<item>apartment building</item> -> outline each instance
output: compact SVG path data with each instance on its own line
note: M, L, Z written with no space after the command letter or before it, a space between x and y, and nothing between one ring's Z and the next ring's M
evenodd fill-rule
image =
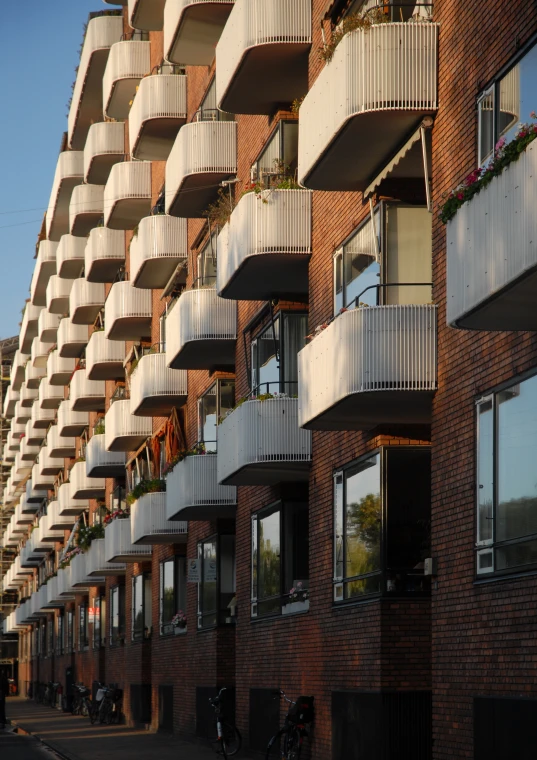
M90 16L48 209L38 240L36 262L4 405L4 418L11 421L3 459L13 463L3 493L3 545L13 563L3 566L3 590L18 600L3 631L17 638L20 691L50 680L115 683L123 690L126 721L187 736L208 737L212 727L208 698L222 687L248 750L261 753L285 714L273 691L315 696L315 720L306 750L314 760L378 758L523 760L533 746L537 712L535 630L535 385L537 357L533 290L537 263L533 181L537 12L528 3L487 0L477 8L454 0L400 3L353 0L133 0Z

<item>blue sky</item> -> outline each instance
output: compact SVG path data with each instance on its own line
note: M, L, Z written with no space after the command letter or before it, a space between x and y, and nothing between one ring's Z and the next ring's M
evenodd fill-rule
M114 8L98 0L27 0L23 3L2 2L0 61L4 75L2 81L2 112L0 122L1 169L0 178L0 269L2 281L0 323L0 339L18 334L21 310L28 293L34 263L35 245L43 214L47 207L62 135L67 129L67 104L70 97L84 25L89 12Z

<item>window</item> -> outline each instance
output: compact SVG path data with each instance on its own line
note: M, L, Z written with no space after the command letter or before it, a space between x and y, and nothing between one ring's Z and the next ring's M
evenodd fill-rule
M522 56L508 72L497 78L493 84L479 96L477 103L478 119L478 158L480 166L486 164L492 156L496 144L502 136L508 141L512 140L521 124L530 120L537 101L537 46L534 46Z
M56 654L59 655L63 654L64 646L64 617L61 612L56 619L56 623L57 627L56 632Z
M214 231L210 236L197 257L197 278L196 287L207 287L211 288L215 287L216 279L217 255L217 243L218 231Z
M78 643L79 651L86 650L89 646L89 638L88 615L88 604L86 599L85 601L79 605L79 636Z
M194 116L194 121L234 121L234 115L223 111L217 108L216 91L216 81L214 76L208 89L206 92L199 109Z
M205 444L206 451L212 452L216 452L217 426L219 419L235 406L235 383L231 380L217 380L198 401L198 429L199 441Z
M214 627L219 623L233 623L229 605L235 596L235 536L231 535L212 536L198 544L198 556L201 567L201 580L198 586L198 628Z
M67 652L70 653L74 651L74 611L70 609L67 613Z
M125 633L125 591L124 586L116 586L110 589L110 642L111 646L116 646L124 639Z
M276 129L268 140L261 153L252 167L252 180L257 179L262 180L264 176L282 173L282 167L287 172L294 173L297 167L298 157L298 121L280 121Z
M105 645L105 637L106 627L105 623L106 617L106 600L104 596L93 597L92 621L93 623L93 645L95 650Z
M54 622L54 620L47 621L47 653L49 657L54 656Z
M296 395L298 378L297 357L298 353L304 346L307 332L308 318L306 314L281 312L252 341L251 347L252 355L252 389L255 394L273 393L285 393L289 395Z
M308 505L303 503L279 503L252 515L252 566L251 615L255 616L306 611L309 607L309 518Z
M425 447L387 447L334 473L334 600L338 602L383 593L407 595L428 592L428 580L423 577L423 562L430 554L430 450Z
M152 590L151 585L151 574L141 574L133 577L132 582L132 638L135 640L149 637L152 622L151 611Z
M537 564L537 485L534 475L534 462L537 449L537 429L535 425L537 410L537 375L490 395L477 403L477 491L476 495L477 527L476 535L477 571L479 575L517 571Z
M165 561L160 564L160 631L161 635L165 635L175 633L175 629L171 622L176 613L180 611L186 614L186 559L183 557L174 557Z

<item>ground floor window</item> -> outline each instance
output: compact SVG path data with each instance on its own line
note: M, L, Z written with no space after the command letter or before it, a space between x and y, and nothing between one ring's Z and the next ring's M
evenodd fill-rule
M133 577L132 582L132 638L136 640L149 637L151 631L152 617L151 613L152 595L152 583L151 574L145 573Z
M67 652L74 652L74 610L68 610L67 615Z
M198 544L198 557L200 568L200 581L198 585L198 628L214 627L219 624L234 623L234 617L232 613L236 590L235 547L235 535L216 535L206 539Z
M93 598L90 619L93 625L93 647L97 649L105 645L106 627L105 623L106 613L106 601L105 597L101 595Z
M124 640L125 634L125 590L124 586L115 586L110 589L110 642L111 646L117 646Z
M182 557L172 557L160 564L160 635L167 635L186 631L187 620L186 615L186 559Z
M86 599L78 606L78 620L79 624L78 628L79 634L78 642L79 646L79 651L83 651L89 648L89 634L88 611L88 603Z

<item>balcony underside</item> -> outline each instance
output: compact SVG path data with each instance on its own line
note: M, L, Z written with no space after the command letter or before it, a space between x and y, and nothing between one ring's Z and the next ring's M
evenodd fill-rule
M113 282L118 272L119 268L125 264L125 257L114 259L104 259L94 260L85 276L88 282L97 283L109 283Z
M304 254L273 252L264 252L246 257L232 278L218 295L235 300L269 300L274 297L301 300L308 292L308 269L310 254Z
M105 410L105 398L96 396L80 396L75 400L74 400L71 407L73 411L84 412L100 412Z
M109 54L109 47L94 50L88 66L80 102L79 111L70 146L72 150L83 150L90 126L94 123L102 121L102 82Z
M93 156L89 164L86 175L86 182L89 184L106 185L112 168L116 163L120 163L124 161L124 153L110 153L108 154L100 154Z
M113 380L124 377L125 371L122 361L111 361L109 362L99 362L93 365L89 371L88 369L87 376L89 380Z
M84 423L69 423L64 425L61 429L60 433L61 437L74 437L82 435L83 432L86 426Z
M156 545L186 544L188 539L188 533L178 533L171 530L168 532L157 532L145 535L133 542L134 545Z
M173 369L201 369L212 370L218 368L227 368L234 367L235 363L235 355L236 339L216 339L204 339L192 340L184 344L181 350L174 358L169 367Z
M170 117L155 117L146 119L142 124L131 154L137 159L150 160L167 160L180 128L186 123L186 118Z
M69 296L58 296L50 299L48 306L48 311L52 314L64 315L69 313Z
M220 183L231 176L229 172L200 172L185 175L177 192L167 211L168 215L186 218L202 218L207 208L217 197L217 188Z
M151 208L151 202L150 198L126 198L128 199L117 200L114 204L106 224L109 229L122 230L132 230L139 222L144 217L149 215Z
M95 465L91 470L87 472L88 477L92 477L117 478L125 476L125 464L103 464L101 465Z
M219 105L223 111L239 114L272 114L280 107L287 106L308 91L308 56L311 43L269 43L257 45L246 50Z
M140 80L140 76L134 77L126 77L115 81L112 88L111 94L105 109L106 115L118 121L123 121L128 118L130 107L130 102L134 100Z
M63 261L58 269L57 274L63 278L68 279L75 279L79 277L84 267L84 259L69 259Z
M136 434L130 435L121 435L117 436L113 439L108 451L121 451L125 452L134 451L147 439L147 436ZM123 465L122 471L124 475L125 472L125 467Z
M111 340L134 340L151 335L151 317L135 317L129 316L122 318L116 319L107 334L107 338ZM97 379L92 377L91 379Z
M121 565L120 561L115 561L116 563L116 567L112 568L106 567L102 568L98 568L88 573L88 577L91 578L95 576L114 577L126 574L126 568Z
M59 356L63 358L78 358L81 354L87 344L87 338L85 341L75 342L71 342L61 345L63 346L58 351Z
M78 237L87 237L92 229L97 226L103 214L102 210L97 212L93 212L79 213L75 218L72 225L71 232L72 235ZM77 274L80 274L80 269Z
M182 507L168 519L172 521L210 521L218 519L234 519L236 516L236 505L227 505L201 504Z
M72 458L76 456L76 450L74 446L70 447L66 446L58 446L55 448L51 448L48 452L51 457L55 459L59 459ZM50 472L49 468L41 470L42 472L47 474Z
M72 324L83 325L91 325L94 323L97 316L101 310L103 304L88 304L84 305L80 305L75 308L71 317Z
M69 517L76 517L84 512L87 508L88 504L81 500L79 505L72 503L64 507L60 510L60 516Z
M82 183L82 177L67 177L62 180L56 202L48 236L48 240L59 242L62 235L69 234L69 206L72 193L75 187Z
M101 488L94 486L87 485L89 486L82 486L77 490L73 490L72 497L76 499L97 499L104 498L105 494L105 487Z
M168 415L173 407L180 407L184 405L187 399L186 395L169 395L158 395L145 397L135 409L131 409L131 413L136 416L161 417Z
M155 289L164 288L167 284L178 266L183 262L186 264L187 260L183 257L160 257L148 258L139 269L133 281L133 285L138 288L149 289ZM185 284L186 280L186 265L177 279L178 283Z
M228 4L207 2L190 5L184 10L169 52L169 61L176 63L182 63L190 65L210 65L214 59L216 46L233 6L232 2Z
M57 397L49 397L47 398L43 398L40 404L42 409L50 409L54 410L58 408L63 398ZM41 421L37 421L34 423L36 427L44 427L48 428L50 424L50 420L45 420Z
M56 371L50 375L49 380L49 384L53 386L64 386L69 384L71 377L73 373L73 369L68 371ZM51 405L45 406L43 401L43 408L57 408L61 399L59 399L57 404L55 399L51 401ZM54 401L54 405L52 405L52 401Z

